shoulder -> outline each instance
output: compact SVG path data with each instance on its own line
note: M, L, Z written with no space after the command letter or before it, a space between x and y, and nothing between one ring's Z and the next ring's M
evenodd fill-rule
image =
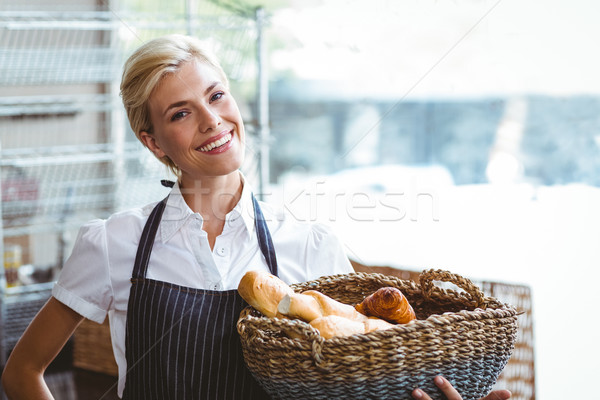
M115 213L105 219L93 219L83 224L80 228L75 244L74 251L90 250L92 248L104 247L120 243L137 239L141 233L151 211L156 203L152 203L145 206L126 210Z
M156 206L157 202L153 202L144 206L121 211L113 214L105 221L106 229L110 231L119 231L131 229L132 227L145 224L153 208Z
M281 207L277 207L265 202L259 202L262 211L269 227L271 234L276 242L294 241L297 245L304 247L309 246L314 247L318 247L322 245L324 241L337 241L337 237L333 229L325 224L292 214Z

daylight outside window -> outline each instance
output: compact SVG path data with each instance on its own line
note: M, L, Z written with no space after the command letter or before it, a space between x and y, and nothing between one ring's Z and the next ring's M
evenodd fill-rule
M560 2L464 1L452 2L395 2L323 1L311 6L282 9L272 17L273 44L270 68L271 125L270 194L299 218L321 221L333 227L345 243L350 257L361 264L413 269L442 268L471 277L532 285L536 344L537 395L541 398L568 397L592 379L593 366L583 363L583 354L600 350L591 335L599 325L587 319L584 304L597 304L599 223L600 175L600 81L596 76L600 61L594 42L600 33L594 20L596 5L583 1L567 4ZM557 316L563 314L580 322L576 325L561 324ZM555 345L568 337L570 346Z

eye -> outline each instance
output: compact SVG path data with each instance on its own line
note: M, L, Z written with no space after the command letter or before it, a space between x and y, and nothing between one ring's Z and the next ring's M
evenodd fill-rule
M188 113L185 111L179 111L175 113L174 113L171 118L171 121L175 121L181 119L187 115Z
M211 102L216 101L222 98L225 94L224 92L220 91L215 93L210 97L210 100Z

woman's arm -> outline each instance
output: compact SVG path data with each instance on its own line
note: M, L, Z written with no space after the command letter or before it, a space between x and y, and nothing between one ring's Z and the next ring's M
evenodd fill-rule
M38 313L24 333L11 353L2 375L2 384L9 399L52 399L52 396L45 383L43 377L44 371L61 350L82 320L82 316L54 298L52 296Z
M440 388L448 400L462 400L461 396L451 384L444 378L439 376L434 379L435 384ZM479 400L505 400L510 399L511 395L510 391L506 390L496 390L498 391L493 391L484 398ZM420 389L415 389L412 393L413 398L423 400L431 400L431 398Z

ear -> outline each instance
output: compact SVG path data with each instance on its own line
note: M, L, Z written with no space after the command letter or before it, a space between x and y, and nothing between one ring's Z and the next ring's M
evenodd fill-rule
M161 149L154 135L151 134L146 131L140 132L140 137L143 143L156 157L160 159L164 157L165 153Z

